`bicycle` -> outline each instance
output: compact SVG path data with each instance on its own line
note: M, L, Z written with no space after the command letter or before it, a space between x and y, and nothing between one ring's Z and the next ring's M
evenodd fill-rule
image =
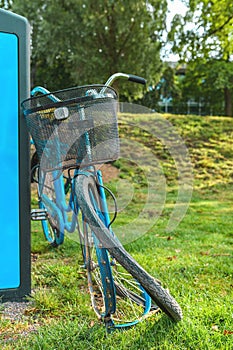
M143 319L153 310L157 312L160 309L176 322L182 319L182 311L179 305L169 292L162 287L160 282L146 272L129 254L114 234L112 224L115 218L110 219L106 197L106 191L114 198L113 194L104 186L101 171L96 169L96 164L112 161L119 157L119 140L117 120L117 93L111 86L116 79L123 78L138 83L145 84L145 80L137 76L120 73L116 73L110 77L104 85L94 85L77 87L50 93L46 89L38 87L33 90L31 94L43 93L26 100L22 104L28 128L34 142L40 163L37 173L39 209L32 211L32 219L41 220L46 238L51 244L56 246L63 243L65 231L72 232L77 228L82 249L82 254L87 276L92 305L99 318L103 320L108 329L125 327L134 325ZM65 188L69 187L68 198ZM63 175L66 170L69 175ZM48 230L49 225L53 230Z

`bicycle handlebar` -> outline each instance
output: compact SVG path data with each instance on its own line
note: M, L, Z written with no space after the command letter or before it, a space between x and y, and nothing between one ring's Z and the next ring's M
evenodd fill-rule
M60 102L60 98L59 100L55 95L51 94L51 92L45 88L40 86L36 86L31 92L31 96L36 96L36 94L40 93L44 95L48 95L48 98L54 102Z
M116 73L109 77L109 78L100 92L100 96L106 92L104 91L108 88L107 87L112 85L115 80L120 79L125 79L129 81L145 85L146 84L146 80L143 78L135 75L122 73ZM37 94L48 95L48 97L51 101L56 102L61 102L61 100L55 96L55 95L45 88L40 86L36 86L31 92L31 96L36 96ZM59 118L57 119L61 119L63 118Z
M122 78L127 80L130 81L138 83L145 85L146 84L146 80L144 78L134 75L122 73L116 73L109 77L109 78L105 84L105 86L111 86L115 80L120 79Z
M39 93L44 94L48 94L51 92L45 88L40 86L36 86L31 92L31 96L34 96Z

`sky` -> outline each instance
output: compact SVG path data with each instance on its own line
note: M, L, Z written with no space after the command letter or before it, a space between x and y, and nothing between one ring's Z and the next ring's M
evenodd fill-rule
M185 15L183 14L185 14L187 10L187 6L180 0L168 0L168 8L167 23L168 27L170 22L171 24L172 18L177 14Z
M170 28L170 24L173 18L176 14L185 15L185 14L187 10L187 6L180 0L168 0L168 6L167 23L167 27L168 31ZM168 45L167 44L164 51L163 49L163 56L165 53L165 57L162 59L165 59L167 61L178 61L179 57L178 55L175 55L171 53L167 53L170 51L170 46Z

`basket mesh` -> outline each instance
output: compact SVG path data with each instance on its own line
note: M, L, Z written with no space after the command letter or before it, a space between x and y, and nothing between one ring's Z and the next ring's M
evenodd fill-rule
M53 93L32 98L24 101L22 104L28 128L36 147L41 167L46 170L61 168L67 168L73 166L86 166L91 164L100 163L117 159L119 155L119 142L117 120L117 96L115 91L111 88L99 85L80 87L60 91Z

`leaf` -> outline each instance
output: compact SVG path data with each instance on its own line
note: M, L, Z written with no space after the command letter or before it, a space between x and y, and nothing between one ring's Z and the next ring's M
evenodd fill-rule
M171 260L176 260L177 258L177 256L171 256L166 258L168 259L166 260L173 261Z
M206 252L201 252L199 253L203 256L205 256L209 255L209 251L204 251Z
M223 334L225 335L229 335L233 334L233 331L224 330Z
M176 254L177 253L180 253L181 251L181 249L175 249Z
M94 327L95 323L93 320L90 322L90 326L91 328Z

